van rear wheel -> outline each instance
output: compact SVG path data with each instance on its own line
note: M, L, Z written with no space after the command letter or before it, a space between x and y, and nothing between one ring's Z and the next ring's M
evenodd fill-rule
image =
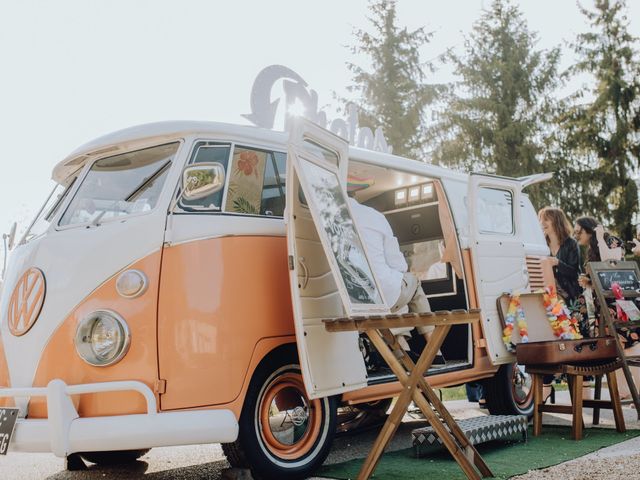
M485 380L484 384L486 403L490 413L496 415L525 415L529 417L533 416L533 398L532 379L525 371L523 366L514 363L510 364L501 365L495 376L489 379Z
M336 427L337 407L335 398L309 399L305 389L299 364L290 354L267 358L256 370L249 387L239 422L239 438L235 443L223 444L223 449L231 466L250 468L255 479L292 479L305 478L321 465L328 454L332 443Z
M80 454L84 459L92 463L104 466L133 463L151 450L149 449L141 449L139 450L107 451L95 452L84 452Z

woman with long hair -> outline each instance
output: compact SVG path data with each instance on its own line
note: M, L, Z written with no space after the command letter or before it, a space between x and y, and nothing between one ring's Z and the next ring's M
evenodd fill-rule
M579 244L586 247L586 262L597 262L602 260L602 252L606 249L620 249L624 246L618 237L603 232L602 226L593 217L581 217L576 220L574 231L575 237ZM628 355L638 355L638 342L640 342L640 330L636 328L620 328L616 331L622 338L624 349L636 350ZM624 400L631 397L626 378L621 374L622 370L617 371L620 397ZM579 282L586 291L591 288L591 281L587 275L580 275ZM632 372L636 385L640 384L640 370L632 367ZM600 308L596 298L594 301L594 313L597 318ZM615 316L617 310L612 305L608 305L604 308L609 308L610 315ZM583 317L587 317L585 308L583 312Z
M618 249L623 247L623 242L617 237L606 232L598 221L592 217L585 216L577 219L575 225L574 234L578 244L586 247L586 262L593 262L602 261L602 253L603 249Z
M558 293L569 307L574 309L577 304L581 289L578 283L578 278L581 266L580 251L577 243L571 234L571 225L563 211L559 208L545 207L538 212L538 218L551 254L550 261L552 265ZM551 398L551 402L555 404L555 389L551 384L554 378L553 374L543 377L543 396L545 403L547 398Z
M602 260L601 252L605 249L614 248L619 248L623 243L616 237L606 233L600 223L593 217L584 216L579 218L575 221L574 236L578 244L586 249L584 265L582 271L586 272L586 264L590 262L598 262ZM592 298L591 287L591 279L583 272L578 279L579 285L584 289L585 294L581 299L581 333L586 337L595 335L595 317L597 317L599 312L599 307L595 298ZM588 320L591 315L592 321Z
M556 281L558 292L569 306L576 302L581 292L578 280L581 267L580 250L576 241L571 234L571 225L563 211L559 208L545 207L538 212L539 220L552 256L550 260Z

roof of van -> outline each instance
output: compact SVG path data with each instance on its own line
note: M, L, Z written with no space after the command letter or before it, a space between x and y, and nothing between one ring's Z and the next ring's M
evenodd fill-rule
M54 167L51 178L58 183L62 183L81 168L90 159L107 154L115 154L141 146L189 135L212 135L221 136L230 141L256 141L273 146L285 146L288 139L288 133L253 126L203 121L163 121L130 127L99 137L79 147ZM436 177L445 177L463 180L467 178L467 174L426 163L376 151L350 146L350 158L365 161L382 166L413 170L417 173L430 175Z

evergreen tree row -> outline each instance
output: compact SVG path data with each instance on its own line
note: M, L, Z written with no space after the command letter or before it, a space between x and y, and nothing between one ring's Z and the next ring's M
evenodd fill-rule
M590 31L577 36L569 45L578 62L565 72L559 71L560 47L545 51L536 48L538 35L530 30L517 5L508 0L494 0L466 36L462 51L445 51L441 58L453 66L458 81L450 85L435 85L428 81L436 65L420 61L419 49L433 38L424 28L412 31L399 27L395 0L372 0L369 7L371 30L356 29L353 52L366 55L372 64L369 72L355 64L347 64L354 77L349 89L362 109L361 124L372 127L382 126L395 153L455 168L518 177L544 172L554 172L553 180L529 187L528 193L535 207L550 205L562 207L571 217L588 214L600 219L615 232L626 238L633 236L632 224L638 211L637 177L640 164L640 61L637 39L629 33L624 0L594 0L593 8L580 7ZM561 88L573 91L568 97L560 98ZM587 74L588 83L574 87Z

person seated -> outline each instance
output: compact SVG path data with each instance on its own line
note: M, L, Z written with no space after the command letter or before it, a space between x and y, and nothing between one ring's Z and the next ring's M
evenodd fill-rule
M415 275L408 271L407 263L389 223L384 215L371 207L361 204L354 198L355 190L367 187L359 183L357 187L348 188L350 209L365 246L373 270L383 292L387 305L392 313L404 313L408 311L418 313L431 311L428 299L423 291L421 283ZM417 327L418 332L424 336L427 343L435 327L431 326ZM409 332L400 332L396 330L396 334L401 345L407 352L411 350L404 336ZM442 355L440 351L432 364L441 364L445 363Z

